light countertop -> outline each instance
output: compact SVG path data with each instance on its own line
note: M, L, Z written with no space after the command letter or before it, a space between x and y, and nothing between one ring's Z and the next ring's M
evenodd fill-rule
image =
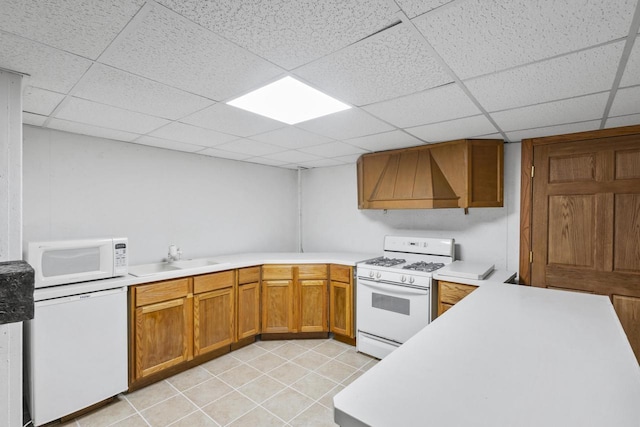
M498 269L492 271L484 280L472 279L439 274L436 270L433 275L433 279L471 285L478 286L482 286L486 284L497 284L504 283L511 280L516 277L517 273L512 271Z
M335 421L342 426L469 426L552 426L573 427L597 426L640 427L640 368L608 297L547 289L487 283L450 309L334 397Z

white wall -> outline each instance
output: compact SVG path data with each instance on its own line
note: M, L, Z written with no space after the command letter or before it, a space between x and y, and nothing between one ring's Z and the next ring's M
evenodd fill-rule
M518 271L519 226L520 144L505 144L504 208L471 208L467 216L462 209L409 210L357 210L357 174L355 165L305 170L303 174L302 195L302 241L304 252L323 251L350 251L381 252L384 235L391 234L418 236L455 238L457 259L495 263L496 268Z
M22 76L0 70L0 262L20 260L22 247L22 138L22 103L21 96ZM0 426L14 427L22 425L22 321L9 324L0 325Z
M130 265L160 261L166 257L169 243L181 246L184 258L252 251L295 251L297 247L297 180L296 171L161 149L40 128L24 126L24 241L83 238L95 236L126 236L130 240Z

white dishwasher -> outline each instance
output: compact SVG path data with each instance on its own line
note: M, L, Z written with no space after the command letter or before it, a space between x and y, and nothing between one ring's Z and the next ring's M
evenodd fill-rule
M34 319L25 323L25 352L26 396L34 426L39 426L73 413L118 394L128 388L127 331L127 287L121 285L107 289L110 279L100 281L88 282L56 287L52 290L36 290ZM48 298L56 294L60 296Z

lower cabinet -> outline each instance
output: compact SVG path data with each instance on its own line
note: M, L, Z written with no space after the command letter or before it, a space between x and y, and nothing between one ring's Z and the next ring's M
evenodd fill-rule
M330 291L329 314L330 332L350 338L355 338L355 333L353 325L353 300L354 296L353 287L353 271L352 267L332 264L330 267Z
M187 361L192 358L193 317L192 278L186 278L133 287L132 297L133 312L132 320L134 342L132 350L131 376L133 380L140 379Z
M254 267L243 268L238 270L238 281L236 305L237 309L236 336L236 341L255 336L261 333L260 322L260 266Z
M262 333L328 332L327 300L327 264L312 264L310 265L264 265L262 271Z
M477 288L476 286L444 281L438 281L438 317Z
M200 356L214 350L230 345L235 339L234 319L235 315L234 305L235 295L235 270L209 274L194 277L194 356Z

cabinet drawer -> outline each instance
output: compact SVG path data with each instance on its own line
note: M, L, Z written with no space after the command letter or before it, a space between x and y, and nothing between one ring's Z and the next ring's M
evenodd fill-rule
M264 265L262 268L262 276L263 280L282 279L293 279L293 265Z
M239 279L238 280L239 284L243 284L257 282L260 280L260 266L244 268L238 270Z
M330 276L332 281L337 281L345 283L351 283L352 275L351 271L351 267L347 266L331 264L330 269Z
M152 304L179 298L186 297L191 291L191 278L182 278L184 279L179 279L138 286L135 287L135 301L136 307Z
M439 281L439 301L450 304L455 304L477 288L477 286L460 284L456 283L443 281Z
M194 294L196 294L234 286L235 280L235 270L230 270L222 272L203 275L194 277Z
M327 264L309 264L307 265L298 265L298 275L299 279L327 279Z

